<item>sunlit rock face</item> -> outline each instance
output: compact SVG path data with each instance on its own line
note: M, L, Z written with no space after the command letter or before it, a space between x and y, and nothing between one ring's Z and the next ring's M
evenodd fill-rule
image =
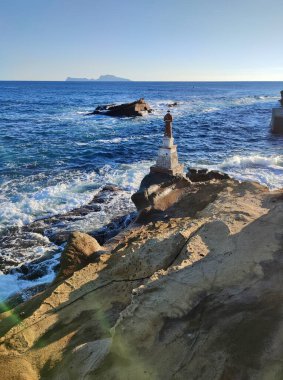
M0 331L1 335L0 370L6 379L26 379L18 376L21 367L29 379L161 379L225 380L230 379L282 379L283 289L283 191L269 192L266 188L255 183L240 183L230 178L216 178L199 182L183 181L177 196L164 207L159 207L159 201L152 200L150 206L155 213L141 223L136 223L107 243L101 252L82 268L75 271L69 278L61 280L27 302L1 314ZM163 186L173 193L176 189L164 181ZM140 191L147 191L145 185ZM147 210L141 206L140 212Z

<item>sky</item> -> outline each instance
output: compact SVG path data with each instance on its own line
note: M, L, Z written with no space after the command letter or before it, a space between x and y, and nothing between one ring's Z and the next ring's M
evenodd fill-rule
M283 0L90 0L0 0L0 80L65 80L66 76L96 78L103 74L111 74L139 81L241 81L258 80L283 81Z

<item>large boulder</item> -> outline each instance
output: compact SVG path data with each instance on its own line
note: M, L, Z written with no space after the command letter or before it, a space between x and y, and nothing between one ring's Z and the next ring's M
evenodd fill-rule
M144 177L138 191L132 195L132 200L139 212L137 222L148 222L164 218L165 215L163 211L166 210L166 215L170 214L172 210L172 206L179 203L186 196L190 195L190 209L201 209L203 204L205 205L207 201L211 201L213 182L219 183L224 180L229 180L230 178L227 174L216 171L209 171L206 169L195 169L191 168L185 177L181 175L170 175L166 173L150 173ZM203 190L199 191L203 186L203 182L211 182L211 186L206 187L207 191Z
M138 100L130 103L126 103L118 105L112 105L114 104L108 105L98 106L93 112L86 114L88 115L101 114L111 116L125 116L129 117L134 116L142 116L152 111L150 107L145 101L142 97L141 99Z
M71 233L68 240L66 247L62 253L61 260L61 267L56 280L61 280L70 276L76 271L80 269L86 265L91 261L91 257L96 253L104 250L97 241L97 240L88 234L76 231Z
M152 216L160 211L164 211L173 205L189 191L191 183L190 180L182 176L172 176L168 174L158 173L150 173L142 181L138 192L134 193L131 198L140 214L137 221L141 222L145 221L148 222Z

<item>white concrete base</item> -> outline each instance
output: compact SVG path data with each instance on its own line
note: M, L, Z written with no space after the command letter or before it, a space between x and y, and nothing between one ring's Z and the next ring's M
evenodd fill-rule
M179 164L178 159L177 151L177 147L174 143L173 137L170 138L164 135L163 139L163 143L158 152L158 155L156 163L152 168L151 166L151 172L155 172L166 173L172 175L180 174L183 175L183 165Z

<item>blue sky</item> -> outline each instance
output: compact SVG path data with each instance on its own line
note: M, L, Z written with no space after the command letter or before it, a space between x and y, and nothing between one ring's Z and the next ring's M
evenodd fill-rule
M204 80L283 80L283 0L124 0L0 0L0 80L64 80L67 76L96 78L102 74L112 74L129 78L133 80L179 80L183 81Z

